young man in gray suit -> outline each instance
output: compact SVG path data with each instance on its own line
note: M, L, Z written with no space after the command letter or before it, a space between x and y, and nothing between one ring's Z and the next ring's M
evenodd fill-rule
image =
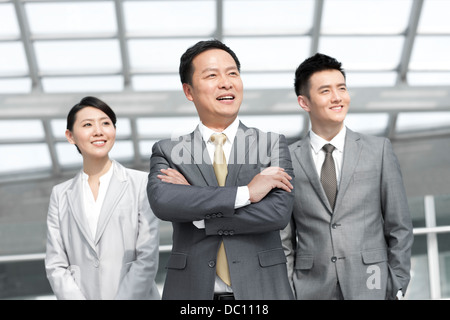
M273 133L266 133L254 128L248 128L237 119L243 96L243 87L240 75L240 63L233 51L218 40L200 41L187 50L180 59L180 75L185 95L196 107L201 122L191 134L160 141L153 145L147 192L153 212L160 219L173 222L173 247L167 266L167 274L163 292L163 299L294 299L287 275L286 260L279 232L288 225L291 216L293 201L291 180L293 176L290 154L285 136Z
M350 97L346 85L346 78L340 62L328 56L318 53L304 61L295 71L295 89L299 105L310 115L311 129L307 137L289 146L295 175L294 190L295 198L292 223L282 232L284 245L288 249L289 271L297 299L395 299L404 295L410 279L410 258L413 239L411 219L399 164L388 139L357 133L345 127L344 122L350 103ZM323 147L330 144L330 149L326 151Z

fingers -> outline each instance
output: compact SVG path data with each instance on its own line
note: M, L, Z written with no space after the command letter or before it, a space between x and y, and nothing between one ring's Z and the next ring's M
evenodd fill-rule
M277 167L269 167L265 169L259 174L266 176L270 176L276 184L272 187L275 188L279 188L289 192L293 189L293 185L291 183L292 177L288 174L287 174L283 168Z
M164 174L162 175L157 175L157 176L161 181L174 184L180 184L189 185L188 181L185 178L181 173L174 169L170 168L166 169L162 169L160 171Z

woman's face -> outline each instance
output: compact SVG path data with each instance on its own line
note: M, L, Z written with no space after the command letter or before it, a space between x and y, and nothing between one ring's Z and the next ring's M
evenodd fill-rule
M116 130L114 125L110 118L102 111L93 107L86 107L77 112L72 131L66 129L66 136L69 142L78 146L84 159L89 158L95 158L97 159L107 157L115 142Z

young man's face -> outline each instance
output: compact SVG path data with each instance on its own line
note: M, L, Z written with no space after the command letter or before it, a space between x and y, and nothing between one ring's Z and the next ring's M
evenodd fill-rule
M228 126L237 116L243 97L243 84L238 69L234 60L230 54L223 50L217 49L212 49L201 53L192 60L193 68L192 85L187 84L183 84L183 89L187 98L195 104L198 113L201 120L206 126L213 127L218 127L222 125Z
M342 128L350 103L350 97L348 92L343 74L338 70L331 69L314 73L309 80L309 98L303 95L298 96L298 101L300 105L305 111L309 112L313 131L316 132L315 127L318 129L331 127Z

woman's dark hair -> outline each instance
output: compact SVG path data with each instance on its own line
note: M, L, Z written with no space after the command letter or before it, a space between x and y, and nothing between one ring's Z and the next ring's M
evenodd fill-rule
M82 99L79 103L75 104L69 112L67 119L67 123L66 127L69 131L73 132L73 126L75 122L76 118L76 114L81 110L86 107L92 107L100 110L106 114L111 120L115 128L117 119L114 112L106 103L99 99L91 96L87 96ZM82 154L78 147L75 145L79 153Z
M195 57L201 53L208 50L215 49L220 49L225 51L231 55L235 62L237 67L238 71L240 71L240 63L235 53L227 46L219 40L214 39L212 40L200 41L186 50L186 52L181 56L180 61L179 71L180 79L182 84L186 83L192 85L192 76L194 72L192 62Z

